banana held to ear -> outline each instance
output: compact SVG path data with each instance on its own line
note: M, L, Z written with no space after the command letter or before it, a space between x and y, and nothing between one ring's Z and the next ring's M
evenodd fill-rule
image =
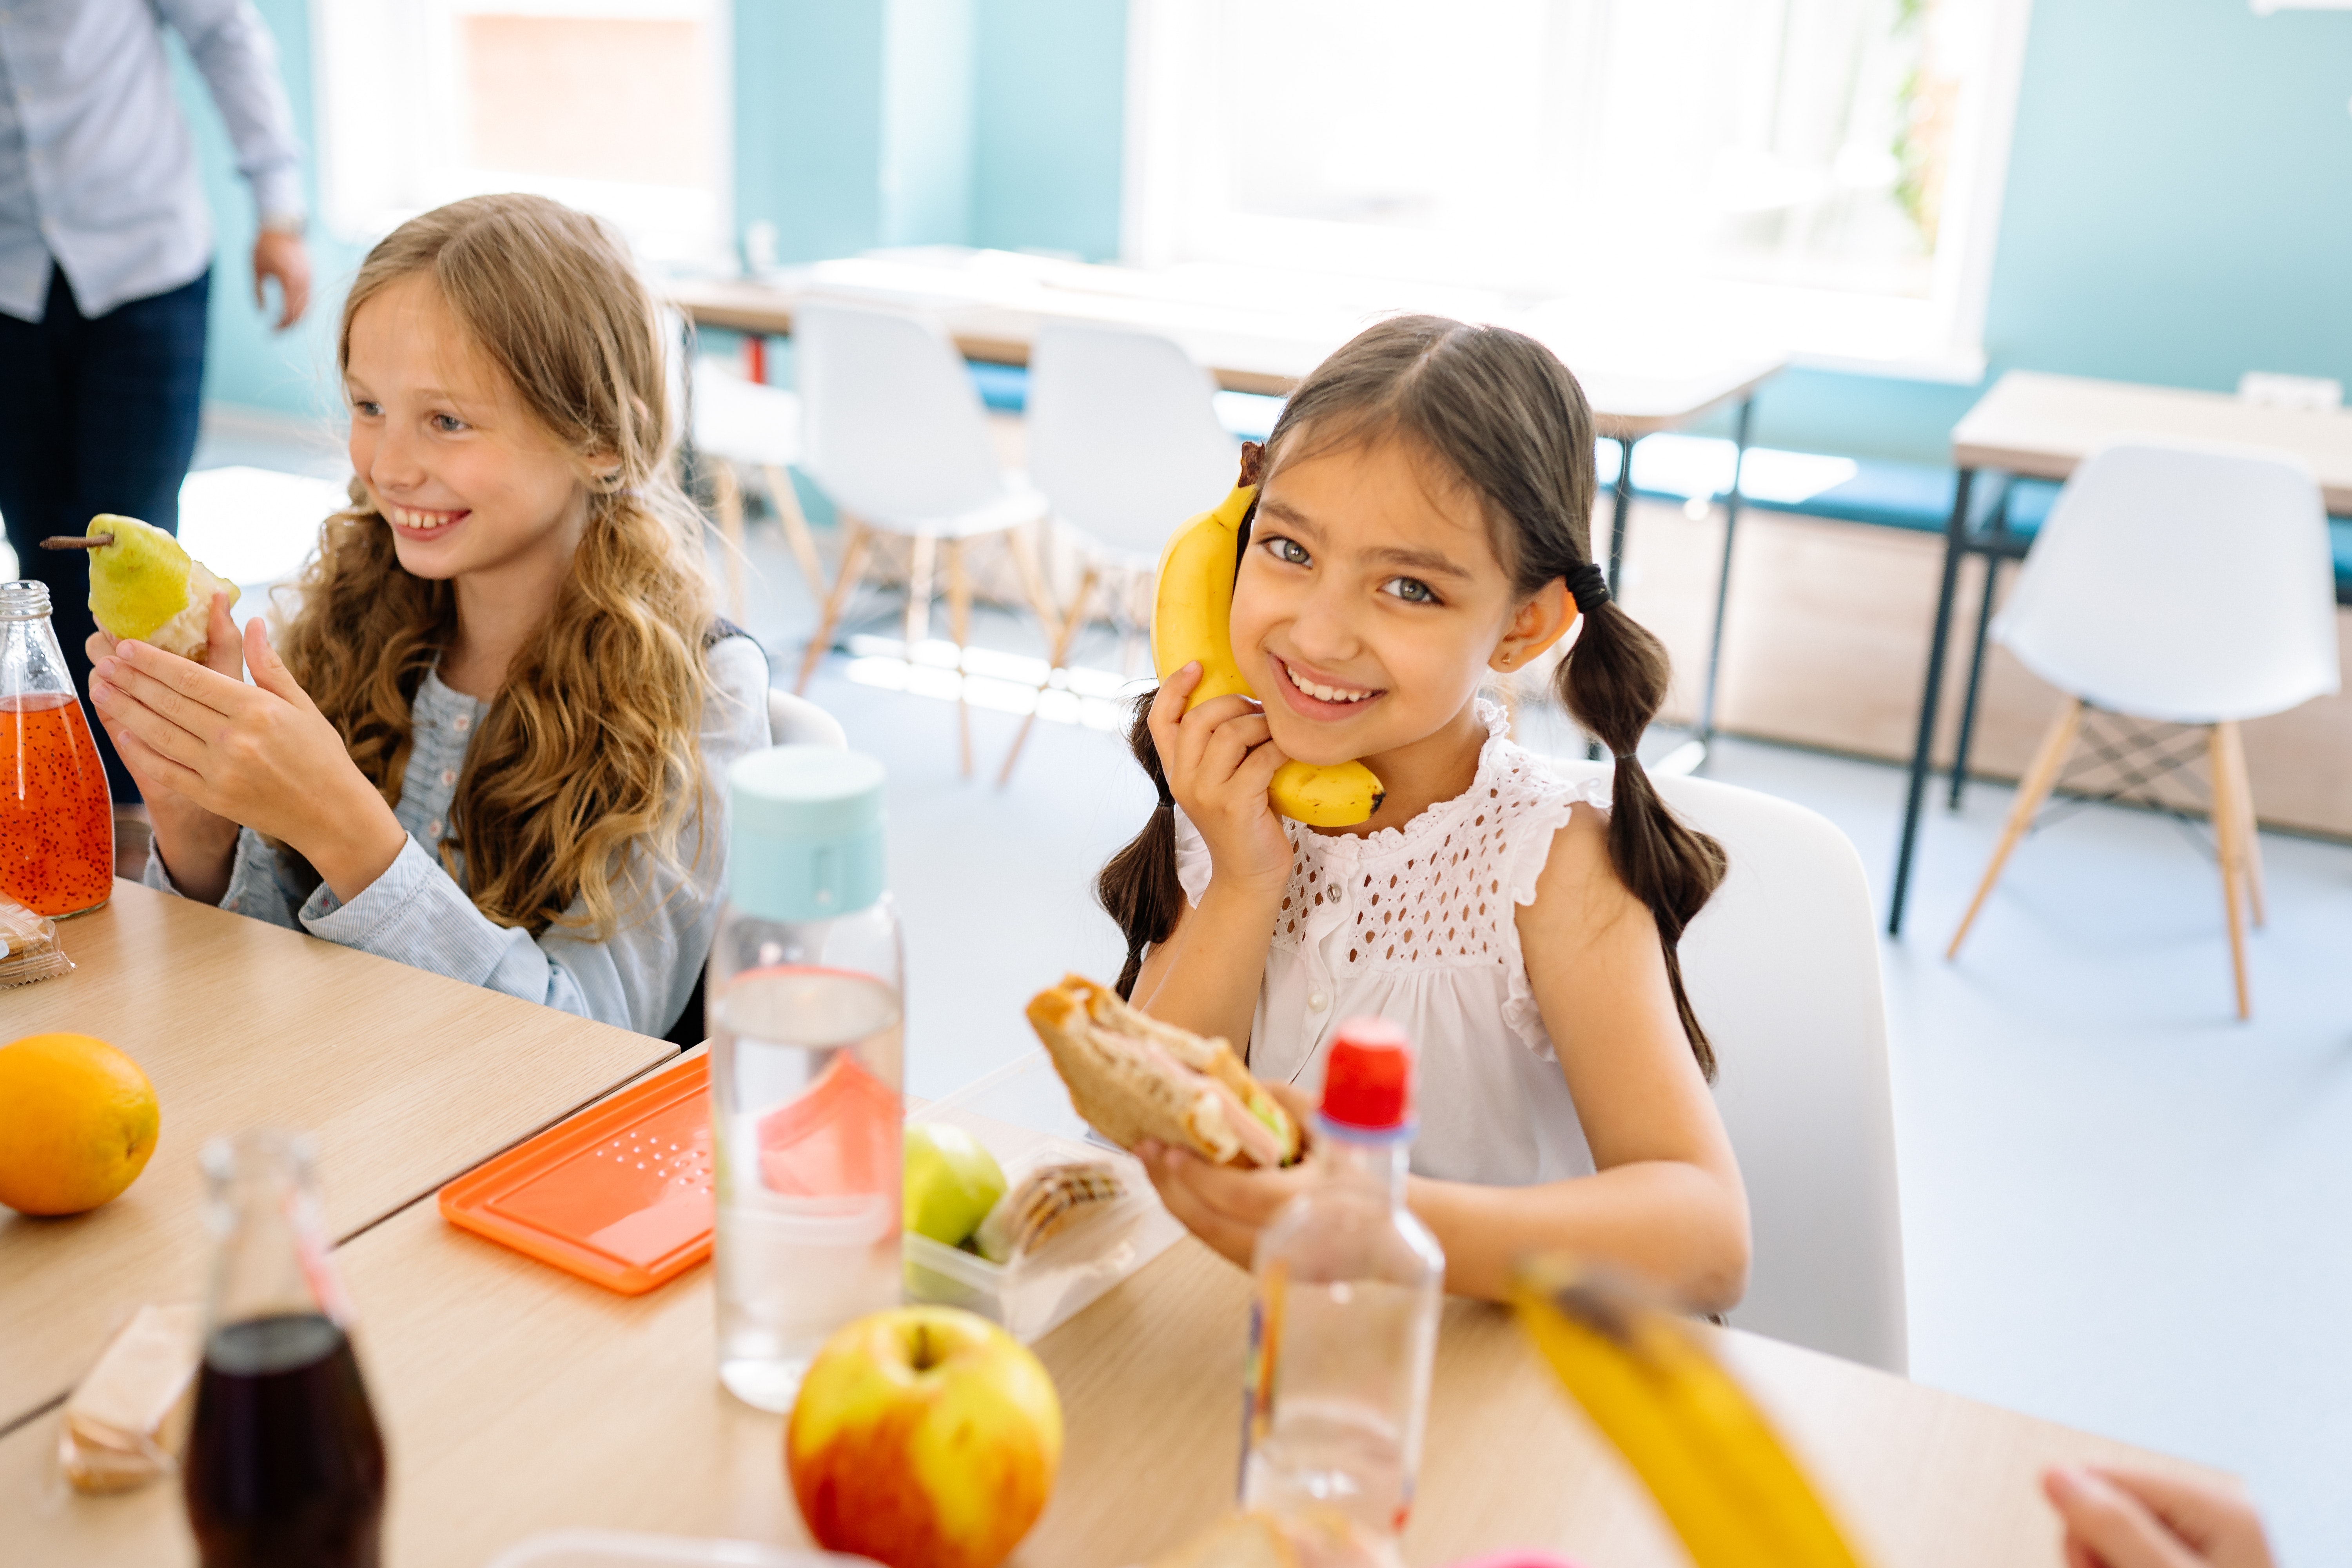
M1256 496L1255 484L1237 485L1218 507L1192 518L1176 531L1164 550L1160 567L1151 635L1155 668L1162 682L1188 662L1200 661L1203 675L1191 700L1192 705L1227 694L1254 695L1231 650L1230 617L1242 526ZM1291 760L1276 773L1268 800L1278 814L1313 826L1345 826L1366 821L1378 808L1384 794L1380 780L1360 762L1321 767Z
M1860 1568L1860 1560L1757 1406L1706 1348L1689 1323L1630 1290L1568 1266L1538 1263L1523 1273L1511 1295L1524 1328L1568 1390L1643 1482L1699 1568Z

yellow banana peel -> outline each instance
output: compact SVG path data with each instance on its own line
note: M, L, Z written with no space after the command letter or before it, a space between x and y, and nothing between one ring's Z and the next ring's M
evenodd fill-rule
M1543 1262L1528 1267L1511 1293L1522 1326L1568 1391L1639 1477L1699 1568L1861 1568L1861 1562L1804 1474L1750 1397L1707 1350L1690 1323L1605 1277L1563 1263Z
M1256 496L1255 485L1237 485L1218 506L1192 519L1177 530L1165 547L1160 567L1151 632L1155 670L1163 682L1188 662L1200 661L1203 677L1190 700L1192 704L1232 694L1255 696L1232 651L1230 619L1242 525ZM1269 790L1269 801L1280 815L1313 826L1347 826L1368 820L1379 807L1383 791L1379 778L1359 761L1324 767L1291 760L1277 771Z

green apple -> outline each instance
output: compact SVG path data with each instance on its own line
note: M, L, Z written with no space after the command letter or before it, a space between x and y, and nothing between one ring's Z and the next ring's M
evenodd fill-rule
M961 1128L942 1123L917 1123L907 1126L904 1137L904 1227L948 1246L958 1247L969 1239L1007 1189L1006 1179L996 1159L976 1137Z
M913 1306L869 1314L840 1329L822 1348L802 1381L785 1431L784 1466L809 1532L826 1550L869 1557L891 1568L996 1568L1041 1515L1053 1489L1064 1440L1061 1409L1051 1378L1034 1355L1003 1329L972 1313L944 1307Z

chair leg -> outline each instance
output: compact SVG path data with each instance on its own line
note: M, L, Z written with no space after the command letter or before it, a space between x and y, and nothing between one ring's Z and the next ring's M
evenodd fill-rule
M935 535L917 535L911 538L908 589L903 632L905 658L911 663L917 645L929 637L930 603L936 592L936 568L939 540Z
M2080 730L2084 707L2079 699L2070 697L2047 731L2022 781L2005 827L1981 881L1948 948L1946 958L1954 959L2011 852L2021 839L2056 781Z
M828 592L820 556L788 471L780 466L772 464L761 468L784 536L814 600L823 604Z
M803 694L823 656L829 650L835 628L850 595L861 580L871 541L871 531L860 521L845 514L843 519L846 531L842 560L833 588L824 600L818 625L809 642L793 689L795 695Z
M723 566L730 616L739 623L748 617L745 576L745 526L741 485L733 465L722 458L712 465L715 505L723 542Z
M941 542L947 568L950 631L957 648L957 693L961 775L969 778L974 773L973 754L969 707L964 689L963 658L969 636L971 588L966 568L963 542L950 538Z
M1003 536L1024 595L1028 600L1049 646L1061 638L1064 618L1055 606L1042 570L1032 548L1038 531L1042 531L1043 523L1025 525L1009 530Z
M2258 817L2252 802L2250 775L2243 752L2242 727L2234 721L2220 725L2231 773L2231 792L2237 804L2242 829L2241 846L2252 924L2259 930L2266 926L2266 910Z
M1085 624L1086 612L1097 578L1097 568L1090 563L1085 569L1072 605L1055 636L1046 679L1036 688L1040 698L1049 689L1054 674L1065 668L1070 647L1079 628ZM996 781L1000 788L1008 784L1036 716L1035 703L1024 716Z
M2230 726L2217 723L2209 731L2209 765L2214 796L2213 816L2231 960L2237 1017L2242 1022L2251 1016L2245 959L2243 910L2241 900L2244 866L2242 847L2243 820L2225 731Z

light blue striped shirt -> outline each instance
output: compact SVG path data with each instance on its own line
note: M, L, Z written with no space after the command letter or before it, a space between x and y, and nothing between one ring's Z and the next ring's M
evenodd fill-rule
M278 856L248 827L239 835L232 880L220 907L493 990L646 1034L663 1036L679 1017L708 956L723 893L727 841L726 769L736 758L769 744L767 658L757 643L740 634L718 642L709 655L714 686L699 742L711 788L700 813L686 824L677 868L657 867L648 856L625 868L646 891L623 912L620 929L600 942L554 926L539 937L488 921L437 859L467 748L488 707L425 674L412 704L413 742L395 816L410 836L393 865L350 903L341 903L323 883L308 889L290 881ZM143 881L150 887L175 892L159 853L152 852Z
M206 269L214 239L190 131L175 96L162 35L165 22L182 36L219 110L263 222L299 220L304 212L298 140L273 38L250 0L0 0L0 312L28 321L43 317L52 258L64 273L85 316L185 285Z

